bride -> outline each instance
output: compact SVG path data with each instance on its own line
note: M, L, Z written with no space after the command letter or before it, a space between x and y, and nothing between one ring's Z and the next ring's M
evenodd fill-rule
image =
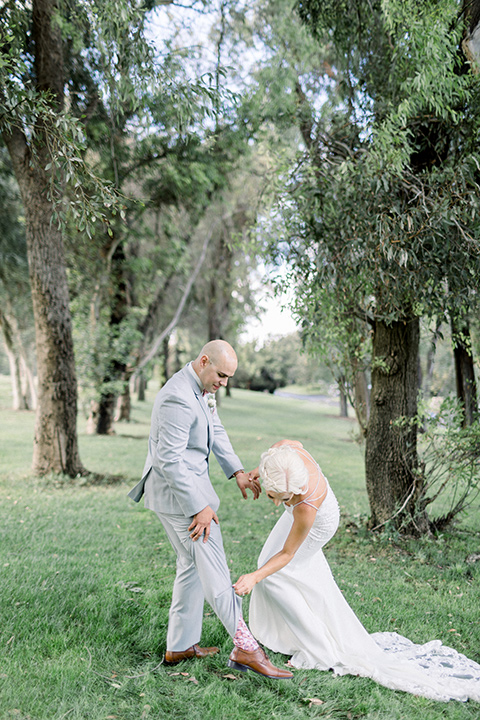
M368 677L387 687L440 701L473 699L480 702L480 665L436 640L420 646L393 632L368 633L349 606L335 582L323 552L322 548L337 530L339 519L338 503L318 464L299 441L281 440L263 454L259 466L251 475L261 478L267 496L277 506L283 503L285 510L270 534L260 554L257 571L241 576L233 587L240 597L252 593L249 611L250 627L257 640L273 651L292 656L289 663L296 668L313 668L332 671L337 675L351 674Z

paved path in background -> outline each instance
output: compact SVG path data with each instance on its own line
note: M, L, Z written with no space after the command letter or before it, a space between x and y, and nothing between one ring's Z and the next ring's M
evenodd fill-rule
M286 397L295 399L299 399L314 402L321 402L330 405L335 406L339 406L339 399L326 395L306 395L287 392L278 389L274 391L274 395L282 397Z

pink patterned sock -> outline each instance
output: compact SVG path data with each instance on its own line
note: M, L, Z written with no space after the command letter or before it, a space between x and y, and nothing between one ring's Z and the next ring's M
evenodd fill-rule
M244 650L248 651L252 651L256 650L259 646L257 642L251 633L242 617L241 617L239 621L236 633L233 639L233 643L238 647Z

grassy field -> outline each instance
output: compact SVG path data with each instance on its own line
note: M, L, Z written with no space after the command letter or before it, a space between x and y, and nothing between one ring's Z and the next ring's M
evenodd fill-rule
M92 471L123 476L122 481L94 485L53 476L37 480L30 475L34 414L10 411L7 379L0 378L0 720L138 720L167 718L178 720L241 720L315 718L389 720L478 719L480 712L478 703L437 703L380 687L370 680L313 671L297 671L292 682L277 683L251 674L232 673L226 665L232 641L206 605L203 642L220 646L220 655L170 668L162 666L169 603L174 573L174 555L154 514L129 501L125 495L141 474L146 450L153 386L145 403L134 403L132 423L117 425L115 437L90 437L85 434L85 419L79 419L81 461ZM419 643L438 638L480 662L479 589L480 563L467 564L466 557L480 551L480 535L475 516L467 517L454 534L445 534L437 540L410 541L370 536L361 523L368 511L361 449L353 440L356 433L355 421L340 419L332 406L234 390L232 398L222 400L220 413L239 455L249 468L257 464L260 453L281 436L297 438L316 456L337 494L343 513L341 528L325 551L335 576L345 596L369 631L396 630ZM225 479L214 461L211 474L222 501L219 514L233 579L254 568L259 550L280 511L265 499L243 501L234 483ZM279 664L287 659L274 654L271 658Z

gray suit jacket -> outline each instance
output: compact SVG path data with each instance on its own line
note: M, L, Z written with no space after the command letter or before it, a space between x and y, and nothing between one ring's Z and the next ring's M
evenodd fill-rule
M216 512L219 505L219 499L210 481L208 463L209 453L213 451L222 469L228 478L243 467L233 448L216 410L212 412L207 406L198 385L186 366L167 381L156 396L152 413L148 452L141 480L127 495L138 503L145 492L145 507L155 511L170 514L181 514L190 518L208 505Z

